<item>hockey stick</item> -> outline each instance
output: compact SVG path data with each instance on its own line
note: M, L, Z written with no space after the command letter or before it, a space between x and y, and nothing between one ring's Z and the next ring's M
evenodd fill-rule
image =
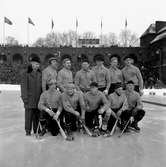
M123 134L130 122L130 117L126 124L121 133L118 137L120 138Z
M77 117L82 126L87 134L92 137L93 135L85 124L86 123L83 123L81 119L78 117ZM67 99L71 106L74 108L69 97L67 97Z
M67 136L61 126L59 121L58 120L53 118L57 123L57 124L59 128L59 130L62 136L66 141L67 137ZM49 108L53 113L53 111L48 102L47 103Z
M61 126L59 121L55 119L53 120L56 120L57 124L58 124L59 130L62 136L66 141L67 137L67 136Z
M91 138L93 135L88 128L82 121L82 120L79 119L79 120L85 131Z
M111 137L114 133L117 126L117 125L119 118L117 118L115 123L111 131L110 135Z
M61 126L59 121L58 120L53 118L57 123L59 128L59 130L62 136L66 141L67 137L67 136ZM53 111L52 108L51 109L50 107L51 111Z

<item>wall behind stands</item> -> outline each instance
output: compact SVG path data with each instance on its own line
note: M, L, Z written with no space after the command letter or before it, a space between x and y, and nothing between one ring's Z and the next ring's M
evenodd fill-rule
M64 56L62 55L68 54L70 55L74 64L78 64L82 56L87 56L90 62L93 63L93 59L94 55L98 53L102 53L104 56L105 62L107 66L108 64L109 56L116 53L117 54L122 58L128 54L133 53L137 56L139 61L144 61L144 58L146 54L146 50L145 48L137 47L125 47L127 48L121 47L110 47L104 48L106 47L96 48L89 48L84 47L80 48L66 47L55 48L35 47L22 47L18 46L12 47L2 47L1 45L0 50L0 62L3 58L3 60L12 63L24 63L28 62L29 59L31 54L34 53L38 55L39 56L42 63L42 64L46 64L48 59L48 54L53 54L57 53L58 54L60 59Z

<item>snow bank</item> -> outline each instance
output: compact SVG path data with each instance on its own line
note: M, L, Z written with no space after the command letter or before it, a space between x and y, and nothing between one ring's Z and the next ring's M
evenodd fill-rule
M157 96L165 96L166 98L166 89L144 89L144 95Z
M144 89L144 95L155 96L165 96L166 98L166 89ZM0 84L0 91L20 91L20 85L16 85L6 84Z
M16 85L6 84L0 84L0 91L20 91L20 85Z

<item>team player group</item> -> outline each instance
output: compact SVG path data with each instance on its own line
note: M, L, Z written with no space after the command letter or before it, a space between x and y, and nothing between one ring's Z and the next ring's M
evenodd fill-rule
M58 135L59 131L58 121L65 132L68 140L74 140L73 132L81 129L81 125L84 124L94 136L104 135L105 136L110 136L116 122L118 127L122 132L125 127L125 132L129 131L130 128L140 131L137 123L144 117L145 113L141 100L141 96L143 93L143 81L140 70L134 65L135 61L135 57L131 54L126 56L124 60L125 67L121 70L117 67L120 61L120 57L115 54L110 56L110 67L109 69L104 66L104 59L102 54L98 54L94 56L95 66L91 68L88 59L82 59L81 66L81 70L77 71L74 77L71 68L71 62L70 58L64 58L62 63L64 67L59 71L57 71L58 65L59 64L57 58L53 56L48 59L49 65L41 73L40 68L40 61L37 56L33 55L27 70L22 76L21 89L21 96L24 103L25 113L25 127L26 135L31 135L32 127L35 134L38 133L42 136L48 131L54 136ZM42 128L37 128L40 122Z

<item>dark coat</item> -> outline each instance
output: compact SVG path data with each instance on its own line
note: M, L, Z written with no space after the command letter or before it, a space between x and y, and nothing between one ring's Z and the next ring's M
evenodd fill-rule
M38 103L40 96L42 92L42 75L40 71L34 72L30 71L26 71L28 72L23 73L22 77L21 86L21 97L24 103L24 107L27 108L36 108L38 107Z

